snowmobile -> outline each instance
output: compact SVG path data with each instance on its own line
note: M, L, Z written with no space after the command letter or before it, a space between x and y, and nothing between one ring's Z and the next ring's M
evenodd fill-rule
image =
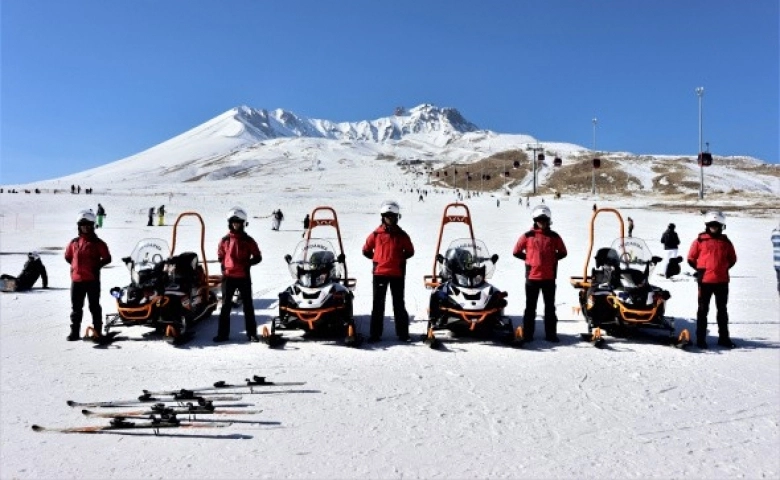
M583 338L600 347L604 346L604 333L611 336L626 336L638 330L659 330L667 332L669 342L678 347L686 347L690 342L690 333L684 328L677 337L675 333L674 318L665 316L665 304L671 296L668 291L650 284L651 272L662 259L652 254L644 240L632 237L625 237L623 219L618 210L607 208L594 210L590 227L590 243L582 277L571 277L570 284L579 290L579 307L587 323L588 333L582 334ZM619 221L620 235L607 247L599 248L594 257L595 266L588 272L590 257L593 251L595 219L602 213L614 213Z
M433 333L437 330L448 330L455 336L468 336L480 338L497 338L503 342L518 345L522 344L522 328L513 331L511 319L503 315L507 294L486 281L494 273L498 255L490 255L484 242L475 238L469 209L465 204L453 203L447 205L444 210L433 265L433 273L424 277L425 286L433 291L430 297L428 326L423 341L432 348L437 348L442 344ZM452 240L442 255L441 246L444 227L451 223L465 223L469 230L469 237Z
M310 215L309 227L292 255L286 255L285 259L294 283L279 294L279 314L271 320L270 329L265 325L262 330L262 340L271 347L282 345L284 340L277 330L304 330L303 338L343 338L346 345L354 347L361 343L362 337L356 333L353 312L354 289L357 280L349 278L347 270L336 212L330 207L321 206L314 209ZM317 228L326 226L336 228L337 250L329 239L312 237L312 232Z
M217 306L216 292L221 282L221 275L209 275L204 246L205 226L199 214L192 212L185 212L179 215L173 227L173 239L170 250L166 241L158 238L149 238L140 240L130 255L122 259L130 272L131 284L123 288L115 287L109 291L116 300L118 313L106 315L105 336L111 337L113 327L147 326L161 333L166 341L173 344L181 344L193 338L195 325L212 314ZM201 262L197 253L189 251L175 254L178 225L185 216L195 216L201 223Z

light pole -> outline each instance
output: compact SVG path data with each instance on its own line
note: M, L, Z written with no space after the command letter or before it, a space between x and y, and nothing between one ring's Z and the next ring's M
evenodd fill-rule
M702 151L703 153L702 144L702 99L704 92L704 87L698 87L694 90L698 98L698 117L699 145L698 154L700 170L700 183L699 198L700 200L704 198L704 183L703 170Z
M593 128L593 154L596 155L596 140L597 122L598 122L597 118L592 118ZM596 191L595 186L595 165L592 165L592 195L595 195Z

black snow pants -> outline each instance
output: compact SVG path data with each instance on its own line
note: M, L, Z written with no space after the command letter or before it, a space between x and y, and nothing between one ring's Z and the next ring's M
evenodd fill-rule
M696 336L697 341L706 339L707 331L707 319L709 311L711 298L714 294L717 312L716 316L719 334L719 338L725 340L730 339L728 324L728 315L727 306L729 290L729 283L699 283L697 319Z
M533 338L535 330L535 324L536 310L540 291L541 291L544 303L544 315L545 335L549 338L554 338L557 334L557 320L555 304L556 281L554 280L526 280L525 288L526 300L526 306L524 314L523 327L523 334L524 338L529 340Z
M72 312L70 316L72 330L78 331L83 317L83 309L86 297L89 303L89 308L92 318L92 324L94 329L101 333L102 327L102 309L99 302L100 298L100 281L77 282L73 281L71 287L71 296Z
M396 335L403 340L409 336L409 317L405 307L404 295L405 285L405 277L392 277L376 275L373 278L373 304L370 327L370 336L374 338L381 338L383 331L383 326L385 307L385 302L389 285L391 291Z
M223 277L221 288L222 290L222 305L219 318L217 337L228 337L230 330L230 316L233 296L237 289L242 300L246 332L247 336L255 336L257 332L257 327L255 317L252 294L251 281L251 277L243 278L237 278Z

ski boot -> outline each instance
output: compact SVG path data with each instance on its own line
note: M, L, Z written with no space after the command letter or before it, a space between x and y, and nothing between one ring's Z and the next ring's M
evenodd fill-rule
M80 324L71 324L71 329L70 334L66 337L67 341L76 341L81 339L80 334Z

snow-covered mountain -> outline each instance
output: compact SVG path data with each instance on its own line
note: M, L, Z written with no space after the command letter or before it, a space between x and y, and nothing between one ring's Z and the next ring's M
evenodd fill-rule
M478 189L524 195L533 190L533 172L530 161L533 146L548 157L537 168L537 185L544 192L560 191L570 193L590 191L592 177L591 164L595 152L576 144L540 140L525 134L502 134L482 129L470 122L456 109L423 104L410 109L399 107L389 117L353 122L339 122L307 118L283 109L269 110L240 106L229 110L173 138L132 156L92 169L45 183L60 185L74 183L104 186L115 185L118 180L125 186L261 177L265 179L276 174L316 169L339 175L349 168L374 168L377 162L398 164L399 173L418 175L424 171L427 181L444 187ZM604 167L596 172L601 193L673 193L690 194L698 191L700 173L695 157L641 155L625 152L598 152ZM715 165L707 169L707 189L711 192L755 192L761 194L780 195L780 167L747 157L715 157ZM458 168L478 172L479 178L490 176L492 181L466 183L465 176L449 175ZM561 159L562 168L553 167L553 158Z

